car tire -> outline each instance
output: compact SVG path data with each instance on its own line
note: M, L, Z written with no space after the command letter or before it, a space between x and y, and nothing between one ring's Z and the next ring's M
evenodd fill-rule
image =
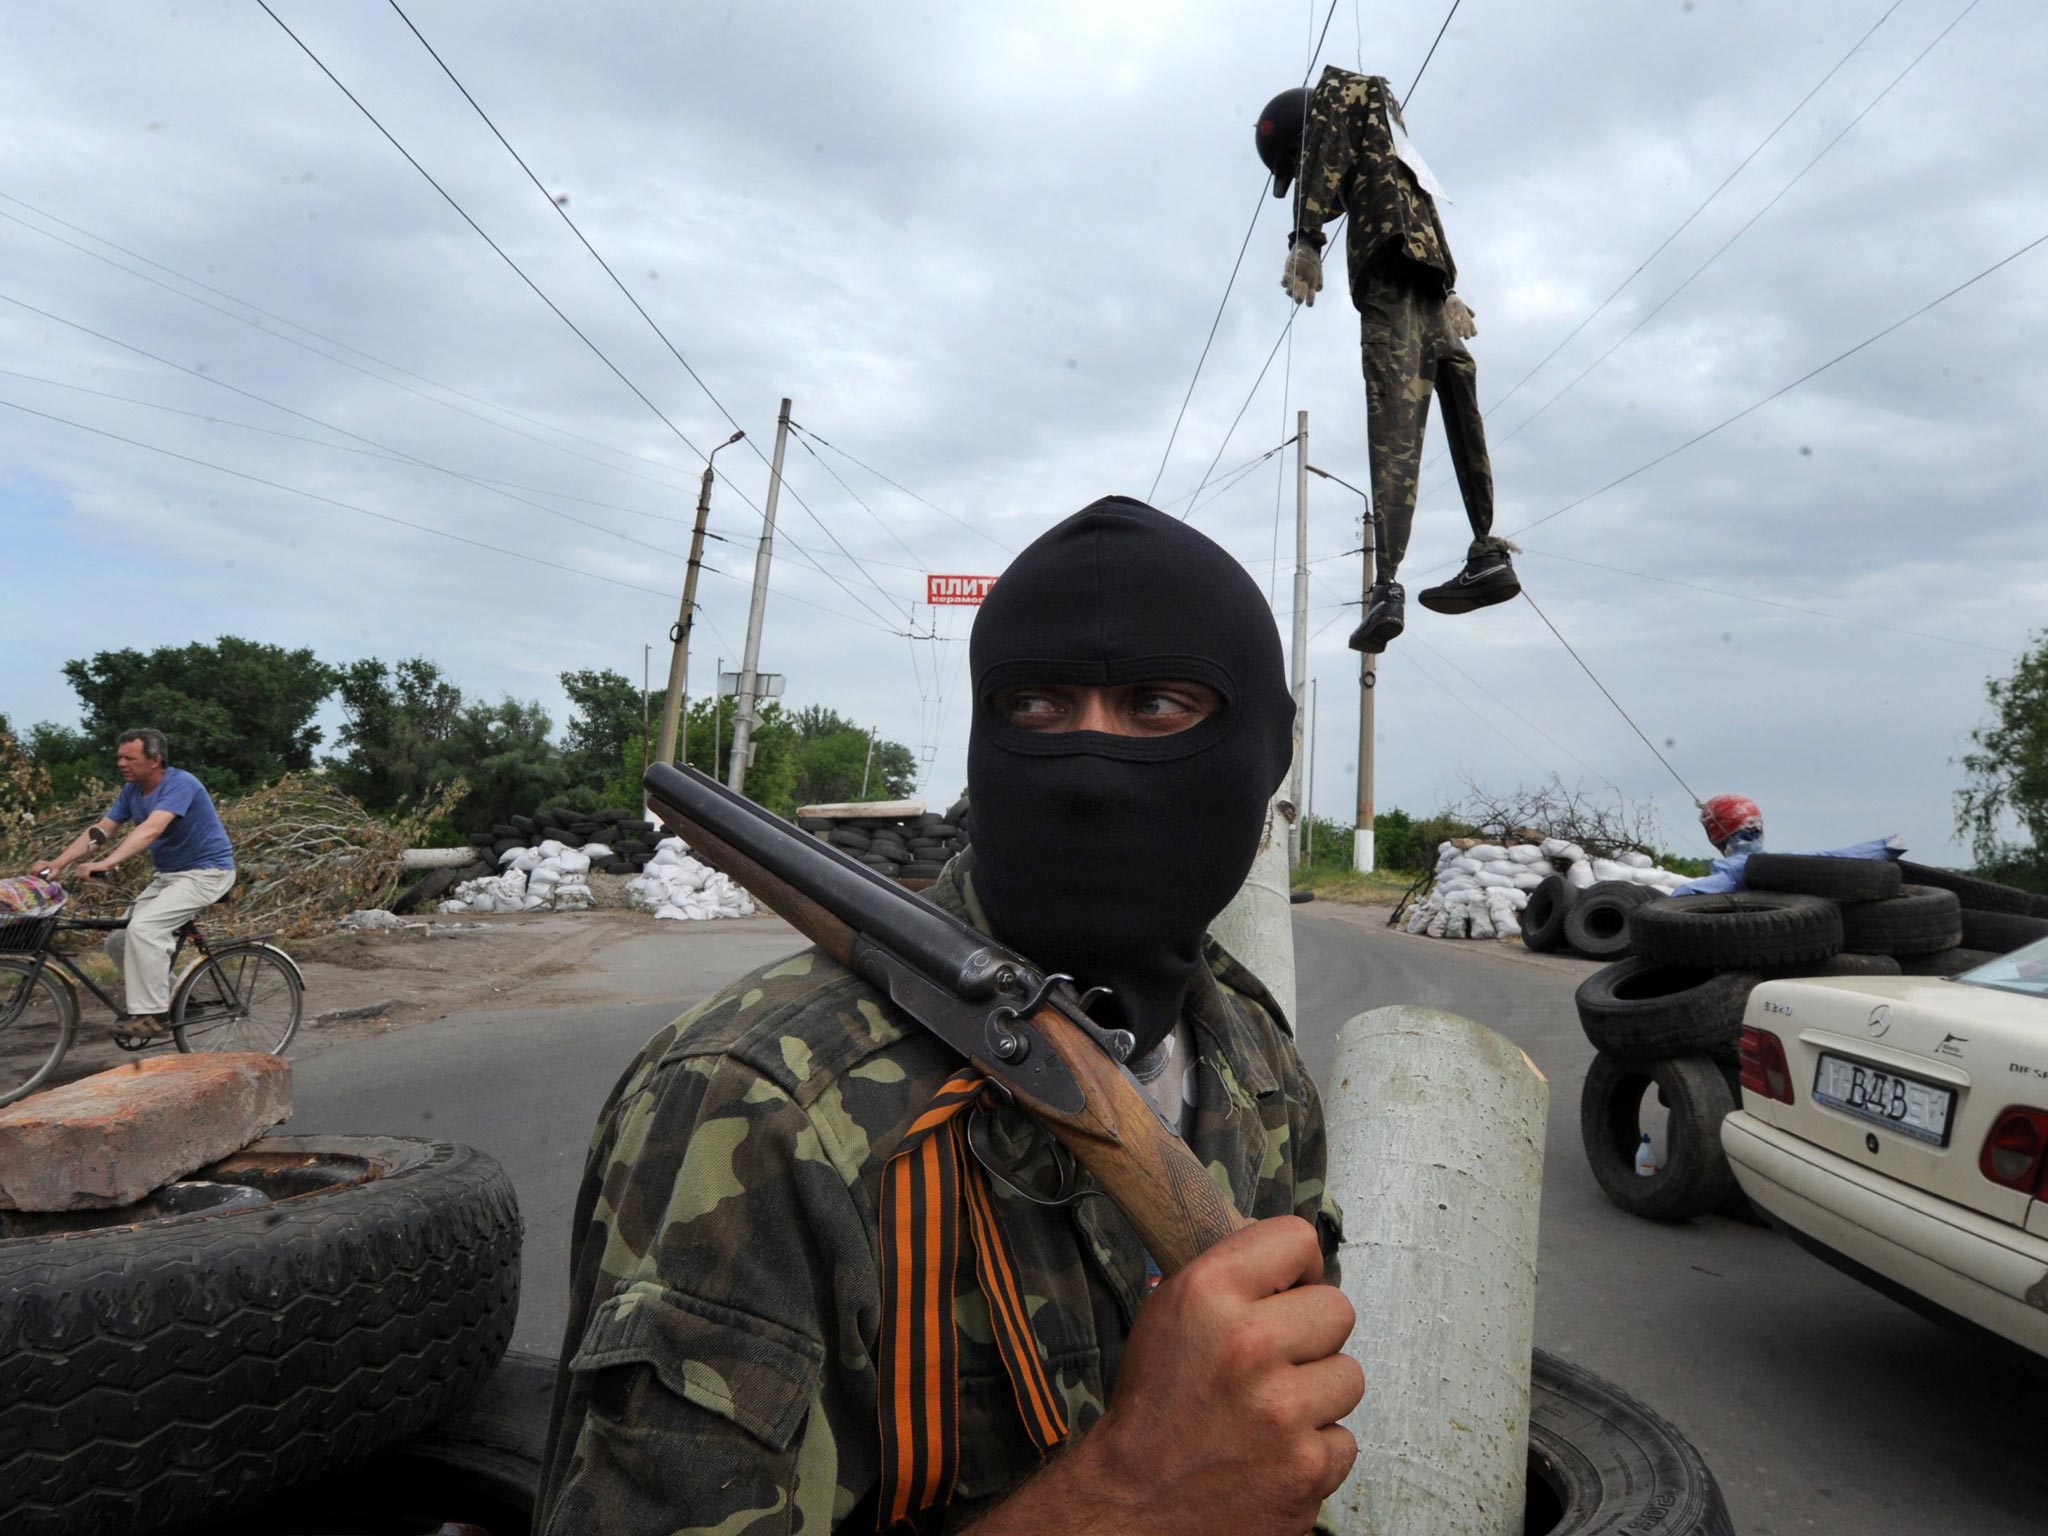
M1597 1050L1622 1059L1642 1061L1703 1053L1723 1061L1735 1060L1745 1001L1759 978L1752 974L1708 971L1627 958L1592 974L1581 983L1574 997L1584 1033Z
M1632 1061L1600 1051L1589 1068L1581 1093L1581 1138L1596 1181L1615 1205L1633 1215L1656 1221L1685 1220L1712 1212L1722 1205L1735 1181L1720 1142L1720 1124L1733 1106L1721 1065L1701 1054L1650 1062ZM1643 1094L1655 1086L1668 1109L1665 1163L1653 1176L1638 1176L1633 1165L1641 1133L1640 1106Z
M1908 884L1899 897L1840 908L1844 934L1843 948L1860 953L1887 954L1898 957L1934 952L1962 945L1962 913L1957 896L1949 890Z
M1585 888L1568 907L1563 922L1564 938L1572 949L1589 958L1613 960L1630 954L1630 913L1652 899L1652 893L1648 888L1625 881L1602 881Z
M558 1363L553 1356L535 1351L509 1351L477 1395L459 1412L351 1472L295 1487L225 1526L211 1528L213 1536L278 1536L307 1531L488 1531L508 1536L529 1531L536 1511Z
M1845 949L1843 938L1843 908L1822 898L1796 894L1745 891L1671 897L1638 908L1629 918L1630 939L1636 953L1643 958L1710 969L1761 972L1764 968L1824 959Z
M1565 947L1565 921L1579 893L1562 874L1552 874L1544 879L1530 895L1521 919L1521 930L1524 947L1531 952L1550 953Z
M0 1400L0 1485L11 1497L9 1536L152 1530L207 1523L292 1484L350 1468L456 1410L488 1379L507 1347L517 1310L521 1228L511 1182L493 1159L465 1146L386 1137L269 1137L150 1197L148 1209L7 1218L0 1228L0 1359L7 1362L8 1391Z
M1754 890L1817 896L1844 903L1887 899L1898 895L1904 880L1898 862L1888 859L1851 858L1758 852L1750 856L1743 865L1743 884Z
M1959 947L1924 955L1906 957L1900 961L1902 975L1951 977L2001 957L1996 953Z
M1698 1452L1678 1429L1620 1388L1594 1374L1538 1348L1533 1356L1529 1413L1529 1483L1524 1528L1529 1536L1597 1536L1638 1531L1667 1536L1733 1536L1734 1528L1717 1482Z
M1763 968L1764 979L1794 978L1805 979L1859 976L1894 976L1902 974L1902 963L1893 956L1853 953L1845 951L1824 959Z
M1961 915L1961 947L2001 954L2009 953L2048 936L2048 918L2008 913L1964 909Z
M1965 909L2029 915L2036 897L2026 891L1959 871L1902 861L1899 865L1906 883L1952 891Z

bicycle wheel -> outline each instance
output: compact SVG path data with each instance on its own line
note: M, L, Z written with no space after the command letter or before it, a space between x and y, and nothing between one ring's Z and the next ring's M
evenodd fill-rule
M0 956L0 1105L11 1103L40 1088L54 1072L73 1041L77 1018L76 1001L69 988L46 967L38 974L32 959Z
M299 1023L303 986L296 966L283 952L262 943L245 943L221 948L192 968L174 994L169 1015L177 1049L190 1053L254 1051L283 1055Z

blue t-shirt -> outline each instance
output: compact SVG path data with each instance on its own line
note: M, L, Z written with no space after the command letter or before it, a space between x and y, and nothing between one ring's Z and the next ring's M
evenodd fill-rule
M133 783L124 785L107 818L117 823L139 824L157 810L173 812L171 825L149 850L158 873L234 868L231 844L206 789L192 774L176 767L167 768L155 791L144 795Z

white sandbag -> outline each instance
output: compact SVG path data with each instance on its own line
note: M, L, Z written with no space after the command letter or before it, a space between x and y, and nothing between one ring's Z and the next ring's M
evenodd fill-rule
M1514 883L1514 876L1495 872L1491 870L1484 870L1475 877L1482 888L1490 889L1511 888Z
M1654 868L1654 860L1642 851L1630 850L1617 854L1617 861L1633 868L1642 869Z
M592 842L583 845L580 851L586 858L592 861L608 860L615 857L614 851L610 846L600 842Z
M1553 838L1545 841L1541 846L1541 850L1545 857L1554 860L1561 860L1569 864L1585 861L1587 856L1584 850L1578 845L1562 839Z
M441 902L438 906L438 910L444 914L461 913L470 910L467 903L458 899L449 899Z
M586 875L592 864L591 858L580 850L565 848L553 857L552 861L565 875Z
M1479 844L1466 850L1466 856L1483 863L1491 860L1505 859L1507 850L1503 845Z
M509 865L524 854L527 850L523 848L515 847L506 850L498 856L497 862L501 868Z
M1486 861L1482 867L1482 872L1511 877L1520 872L1521 866L1514 861L1506 858Z
M1543 850L1535 845L1523 844L1507 848L1507 858L1518 864L1528 865L1542 862L1546 856Z
M522 873L529 872L543 862L546 856L536 847L523 850L511 861L511 869Z
M1467 938L1492 940L1497 932L1488 913L1482 909L1474 908L1468 915Z
M1440 843L1437 850L1439 865L1462 855L1462 851L1455 843L1448 841Z
M1446 910L1459 909L1480 903L1483 899L1483 889L1476 886L1469 888L1441 892L1442 901Z
M1590 862L1580 861L1571 864L1566 873L1567 882L1575 889L1584 890L1597 882Z
M1534 892L1551 874L1545 869L1528 869L1516 876L1513 882L1514 889L1524 892Z
M1420 933L1426 926L1433 915L1433 909L1426 903L1417 903L1410 913L1405 924L1404 931L1410 934Z
M1482 862L1467 855L1462 855L1450 861L1446 868L1462 873L1473 875L1479 874L1483 866Z
M1468 935L1471 912L1470 908L1456 908L1446 914L1445 938L1463 940Z
M557 839L547 838L536 845L544 858L552 858L566 850L566 845Z
M543 891L559 882L563 877L562 872L550 863L544 862L530 871L527 877L527 889L536 892Z
M1597 857L1589 861L1595 881L1629 881L1631 877L1628 867L1609 859Z
M1511 908L1489 914L1493 918L1498 937L1506 939L1519 937L1521 932L1519 915Z
M1433 914L1425 929L1426 935L1433 938L1442 938L1446 936L1448 921L1448 916L1446 912L1440 911Z

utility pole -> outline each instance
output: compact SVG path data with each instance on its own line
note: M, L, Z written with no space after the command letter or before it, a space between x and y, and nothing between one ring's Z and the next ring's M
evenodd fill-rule
M678 734L686 703L689 640L694 620L695 594L701 564L713 478L713 462L718 451L740 440L745 434L738 430L710 453L702 475L678 621L671 631L672 651L658 761L672 764L676 759Z
M714 686L714 734L713 751L709 768L710 776L716 779L721 746L721 718L723 691L723 661L720 657L715 659Z
M764 505L762 534L757 550L749 617L739 682L728 786L736 793L742 793L756 719L757 671L776 516L791 409L791 400L785 396L780 403L771 464L771 477Z
M1361 652L1359 731L1357 766L1357 795L1354 826L1354 871L1369 874L1375 870L1374 827L1374 776L1376 656ZM1368 609L1376 574L1376 511L1368 502L1363 523L1363 600Z
M1292 691L1295 704L1295 752L1289 797L1295 810L1295 823L1289 845L1290 869L1301 863L1304 792L1304 756L1302 745L1308 701L1307 693L1308 525L1307 497L1308 471L1308 412L1304 409L1297 414L1297 508L1296 529L1297 559L1294 584L1292 655Z
M641 748L643 779L648 765L648 750L651 721L650 716L651 644L643 642L643 730Z
M1307 784L1303 820L1306 830L1306 861L1312 865L1314 854L1313 842L1314 834L1313 798L1315 767L1316 731L1318 696L1318 680L1310 679L1309 724L1306 755L1307 761Z
M865 800L867 794L877 729L871 727L870 738L864 763L863 775L860 792L860 799Z

